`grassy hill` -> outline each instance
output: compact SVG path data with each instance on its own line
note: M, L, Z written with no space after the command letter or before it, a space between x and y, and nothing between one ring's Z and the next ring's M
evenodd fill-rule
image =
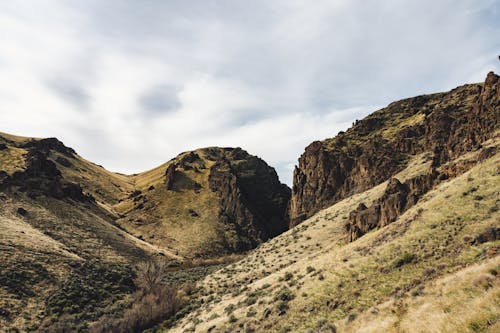
M36 139L0 133L0 260L2 264L0 278L0 326L9 330L55 332L67 330L87 332L89 324L110 313L119 316L121 312L132 304L138 287L136 265L160 256L170 267L172 284L179 285L200 278L224 262L234 260L230 254L247 250L288 228L285 215L290 190L279 182L275 171L262 161L240 149L214 147L181 154L176 158L150 171L135 175L125 175L113 173L77 155L75 151L56 139ZM186 267L190 273L184 276L175 272ZM216 259L192 261L197 255ZM252 187L244 187L247 179L258 184ZM225 195L232 195L239 200L226 200ZM255 190L262 199L251 198ZM175 168L171 174L165 173L170 166ZM231 242L244 245L237 248ZM221 168L227 163L230 169ZM230 221L221 221L226 216Z
M26 138L0 133L0 331L17 332L266 332L499 332L500 328L500 239L500 131L500 77L490 72L484 83L461 86L449 92L415 97L393 103L353 124L352 128L330 139L312 142L305 150L294 173L293 190L280 183L275 171L259 158L239 148L210 147L184 153L154 169L133 176L113 173L88 161L55 138L42 139Z
M498 273L500 262L498 255L500 242L490 233L498 232L499 225L500 153L478 163L479 151L462 156L459 160L476 164L470 170L453 179L447 180L429 192L416 204L390 225L371 232L353 242L347 242L345 227L350 212L361 203L369 204L382 195L387 181L365 192L351 196L316 214L293 229L260 246L244 259L208 276L199 286L199 307L168 332L335 332L334 327L340 332L496 332L500 327L500 287ZM425 154L414 157L405 169L395 176L401 181L425 172L431 167L431 160ZM485 144L483 149L499 146L499 136Z

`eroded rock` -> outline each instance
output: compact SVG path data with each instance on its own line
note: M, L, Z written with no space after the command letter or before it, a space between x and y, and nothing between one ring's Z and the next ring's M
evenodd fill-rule
M290 205L290 218L292 226L311 216L319 210L353 194L361 192L381 183L406 167L410 156L429 151L433 156L433 167L438 168L453 159L467 152L481 148L481 143L491 137L499 125L500 117L499 90L500 78L491 71L483 84L473 84L461 86L449 92L415 97L395 102L384 108L355 123L348 131L340 133L335 138L311 143L299 159L299 163L294 172L292 197ZM448 178L462 171L471 165L460 165L456 171L449 170Z

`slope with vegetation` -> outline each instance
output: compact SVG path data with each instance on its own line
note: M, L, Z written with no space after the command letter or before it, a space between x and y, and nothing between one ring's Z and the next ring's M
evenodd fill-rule
M500 146L500 78L491 72L484 83L461 86L449 92L416 97L394 103L357 122L343 134L308 146L296 167L292 194L265 162L240 149L211 147L179 154L176 158L150 171L130 176L112 173L84 159L56 139L31 139L0 133L0 327L7 332L137 332L146 331L191 332L497 332L500 328L500 238Z
M245 258L209 275L200 283L194 301L197 305L190 314L165 331L174 332L493 332L500 330L499 227L500 183L499 78L491 72L485 83L460 87L450 92L396 102L358 122L354 127L336 137L309 146L296 173L292 199L292 223L302 222L287 232L261 245Z
M368 189L386 180L393 174L405 168L411 156L425 152L432 153L434 168L442 165L468 151L477 149L483 141L490 137L499 124L498 113L499 106L500 83L497 75L490 71L484 83L464 85L448 92L420 96L392 103L387 107L378 111L355 123L348 131L339 133L335 138L314 142L305 149L294 172L294 181L290 212L292 224L296 224L320 210L351 195Z
M231 254L246 251L287 229L286 211L291 190L280 183L274 170L263 161L238 148L209 148L182 154L175 159L151 171L131 176L113 173L82 158L55 138L43 139L26 138L0 133L0 322L0 326L12 331L87 331L91 322L104 320L116 323L122 315L136 317L138 326L124 326L146 328L167 317L176 307L167 306L149 319L137 319L138 315L130 310L172 294L171 288L186 285L233 259ZM162 258L168 268L165 284L146 293L143 289L137 264L153 258Z
M116 222L126 229L153 244L163 245L168 244L171 251L192 257L199 256L214 256L245 251L253 248L260 243L283 232L288 229L287 216L287 207L290 195L290 188L279 182L276 172L263 161L241 149L211 147L183 153L165 164L152 170L130 177L136 186L135 191L114 207L121 216Z

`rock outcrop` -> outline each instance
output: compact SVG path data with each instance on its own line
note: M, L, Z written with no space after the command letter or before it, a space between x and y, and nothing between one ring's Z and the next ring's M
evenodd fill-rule
M182 153L162 166L145 173L135 176L137 183L142 184L140 188L142 195L133 196L133 192L116 208L122 216L117 222L125 229L143 236L145 240L160 246L168 245L177 250L182 254L194 257L209 257L250 250L263 242L288 230L288 206L291 194L291 190L279 181L276 171L261 159L248 153L240 148L209 147Z
M251 155L239 148L223 148L213 152L212 156L216 157L216 163L210 168L209 181L210 190L218 194L220 206L219 217L226 230L225 234L226 246L236 252L247 250L252 248L263 241L280 234L288 229L287 212L288 202L290 198L290 189L285 185L280 183L274 169L270 167L261 159Z
M22 146L30 150L35 150L44 153L45 155L49 154L51 150L58 152L71 158L75 157L76 153L73 149L65 146L62 142L55 138L47 138L43 139L38 139L30 140Z
M48 158L51 148L63 153L68 156L73 157L74 151L66 147L57 140L48 139L46 140L40 140L38 144L36 141L30 141L22 147L29 149L26 155L26 166L23 170L15 172L11 175L4 174L4 177L0 177L0 190L15 190L26 193L29 197L34 198L44 195L58 199L70 199L82 202L93 202L94 198L88 194L84 194L80 185L65 180L54 162Z
M383 195L375 201L370 208L363 204L360 204L357 209L350 213L349 217L349 221L346 225L346 229L348 233L348 241L353 241L371 230L385 226L393 222L405 211L417 203L419 199L435 185L441 179L438 173L434 170L430 173L414 177L402 183L398 179L394 178L390 179Z
M481 143L493 135L500 122L500 77L490 71L484 83L465 85L444 93L420 96L392 103L387 107L372 114L360 121L356 121L348 131L339 133L335 138L314 142L305 149L294 172L294 177L290 213L291 226L295 225L320 210L350 195L361 192L386 180L405 167L410 156L428 151L433 153L433 167L436 168L464 153L481 147Z

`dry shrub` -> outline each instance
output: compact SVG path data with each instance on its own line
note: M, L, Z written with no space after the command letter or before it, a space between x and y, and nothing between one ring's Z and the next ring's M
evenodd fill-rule
M173 316L182 306L182 300L177 289L163 284L162 279L167 266L167 262L161 259L159 260L151 260L139 265L137 275L138 276L137 285L141 287L134 295L134 301L131 307L125 310L121 318L111 317L102 318L99 322L93 324L88 332L93 333L116 333L139 332L155 326Z

